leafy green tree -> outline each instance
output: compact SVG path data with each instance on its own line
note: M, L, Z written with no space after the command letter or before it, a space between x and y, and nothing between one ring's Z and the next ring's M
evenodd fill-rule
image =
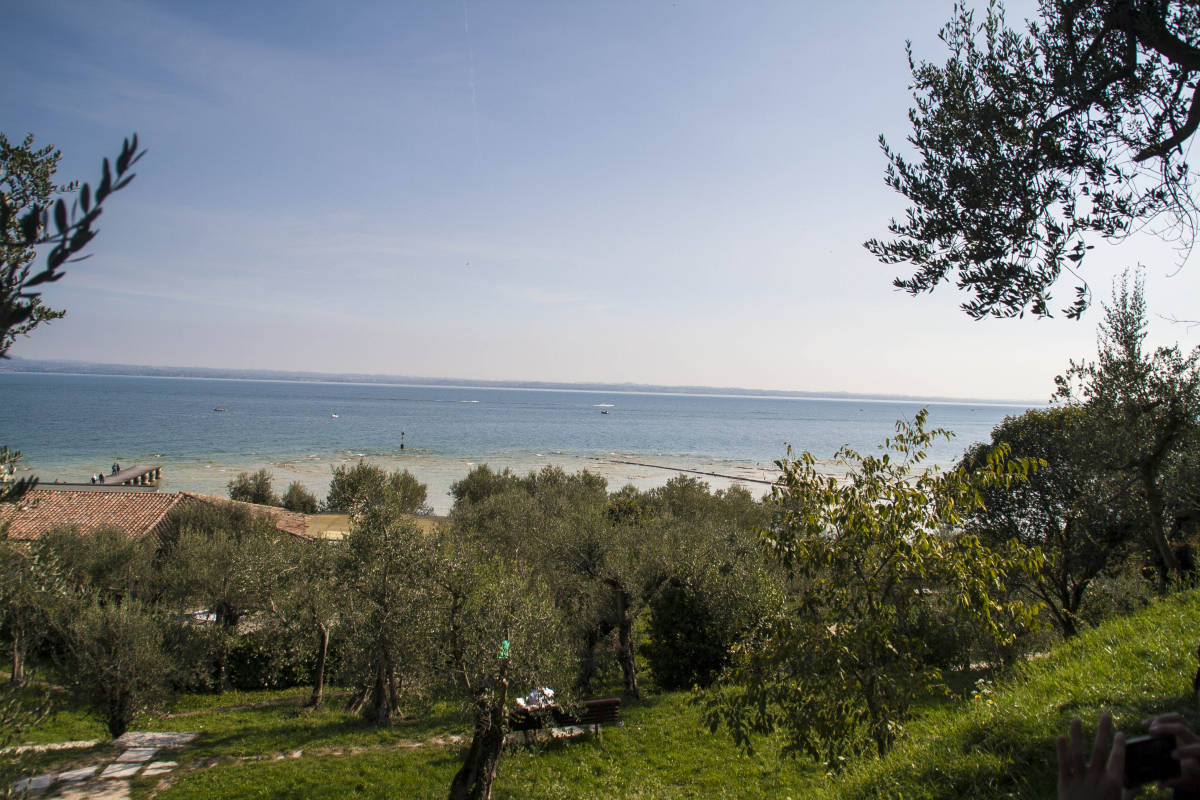
M102 526L93 533L83 534L73 527L56 528L46 532L31 544L31 553L43 559L55 559L62 576L76 594L94 593L100 602L119 602L131 597L149 601L156 593L153 565L156 544L152 537L131 537L124 531L113 526Z
M281 501L272 488L272 475L268 470L263 468L252 474L243 472L227 483L230 500L273 506L281 506Z
M1011 540L1041 552L1046 559L1025 585L1044 606L1065 638L1076 635L1089 589L1098 576L1119 565L1129 554L1129 543L1137 538L1138 517L1128 482L1117 479L1104 467L1105 456L1082 406L1061 406L1048 409L1033 409L1019 416L1007 418L991 432L992 446L980 444L969 449L960 463L964 470L982 467L995 446L1008 445L1014 455L1043 462L1027 481L1011 487L990 487L983 490L983 503L964 518L964 529L979 536L986 544L998 547Z
M345 612L346 632L352 653L349 663L350 677L361 690L350 704L351 710L362 710L366 720L384 724L400 711L403 692L416 697L429 691L434 667L434 609L429 601L431 543L410 518L408 498L384 490L356 498L350 533L344 544L343 561L338 571L346 592Z
M4 538L0 538L0 619L11 640L11 681L15 686L24 683L27 653L43 639L53 617L68 597L70 590L62 569L53 553L39 552L29 553L27 549Z
M281 506L290 511L306 514L314 514L318 512L319 506L317 498L298 481L293 481L288 487L281 499Z
M549 586L555 602L569 623L579 665L576 686L586 692L593 686L598 670L598 651L617 628L612 588L600 577L611 545L611 524L606 516L607 498L605 480L584 471L572 475L555 466L519 477L508 471L497 473L482 465L450 489L457 499L450 515L454 532L481 552L529 566Z
M885 182L910 202L905 216L890 223L891 241L872 239L865 246L885 264L910 264L916 272L894 283L914 295L951 281L970 296L963 308L971 316L1049 315L1050 291L1065 269L1078 281L1067 315L1076 318L1087 308L1091 294L1077 270L1095 239L1119 240L1148 223L1189 245L1197 223L1192 176L1185 151L1200 122L1200 9L1185 0L1041 0L1037 16L1022 28L1008 26L1001 4L990 2L980 19L962 4L940 34L950 53L944 64L916 61L909 50L915 106L910 110L912 159L880 142L889 163Z
M422 514L431 512L426 503L427 488L414 477L408 470L396 471L390 474L378 466L367 464L361 460L352 467L334 467L326 502L327 511L353 513L357 504L388 491L392 496L390 504L408 514Z
M312 691L307 705L318 708L323 704L327 676L331 637L342 615L342 608L345 600L340 572L341 556L338 543L324 540L306 541L297 540L282 545L284 551L281 555L287 566L281 569L271 588L270 609L283 624L297 627L314 640L314 666L312 676Z
M35 477L16 478L16 467L22 456L21 451L10 451L7 446L0 445L0 503L15 502L36 485L37 481ZM0 536L3 536L3 529L0 529ZM2 523L6 527L8 523Z
M442 544L433 572L440 591L444 656L450 667L447 677L458 693L470 702L474 720L472 739L450 787L449 800L489 800L491 791L509 728L510 707L517 696L541 687L562 686L571 673L566 631L548 586L534 575L528 566L482 556L477 549L450 541Z
M167 694L171 664L163 647L163 631L151 610L137 601L130 600L120 604L89 602L73 612L62 624L62 674L77 699L94 710L103 718L111 736L115 738L124 734L136 713L158 703Z
M979 490L990 486L1011 485L1024 478L1030 465L995 452L980 471L921 469L930 443L948 432L926 429L923 410L912 423L898 422L896 435L885 441L880 455L864 456L844 447L837 456L850 469L843 479L819 473L811 453L778 462L783 474L773 489L774 519L762 536L769 551L787 570L791 580L790 613L768 620L761 635L740 646L732 666L707 698L706 717L713 729L724 724L739 744L750 748L753 734L782 730L787 752L808 752L833 767L867 741L881 754L888 748L916 699L937 684L940 672L927 661L917 622L925 604L940 600L986 629L998 628L1001 620L996 594L1012 569L1032 567L1033 557L1016 558L987 549L974 537L948 535L980 501Z
M732 648L755 632L762 620L776 618L783 608L784 600L781 584L759 561L753 552L741 552L735 557L690 564L668 580L651 599L645 643L642 648L657 686L666 690L686 689L695 686L707 687L728 664Z
M271 589L282 566L280 543L288 536L279 532L269 518L250 512L244 506L193 504L183 506L172 512L156 557L157 573L163 598L186 612L205 612L211 614L212 682L215 689L222 692L228 684L227 666L230 650L238 631L239 621L248 614L268 608Z
M1056 379L1059 400L1085 408L1100 462L1138 492L1142 506L1140 537L1155 558L1161 590L1182 566L1173 546L1182 532L1176 523L1179 518L1188 519L1196 513L1195 506L1173 509L1166 476L1189 455L1189 444L1195 443L1200 425L1200 347L1186 354L1177 345L1148 352L1143 344L1148 331L1141 276L1136 274L1131 285L1127 274L1114 285L1113 305L1104 305L1105 316L1098 333L1098 358L1096 362L1073 363L1065 375Z

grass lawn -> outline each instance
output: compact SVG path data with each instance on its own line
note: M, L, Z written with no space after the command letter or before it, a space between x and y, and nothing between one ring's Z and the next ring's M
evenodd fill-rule
M826 800L862 799L955 800L962 798L1051 798L1055 794L1056 769L1055 740L1073 716L1082 719L1089 738L1102 711L1112 712L1116 726L1131 735L1141 734L1140 720L1173 710L1184 714L1194 726L1200 717L1191 684L1197 667L1195 652L1200 640L1200 591L1182 592L1127 617L1113 619L1053 650L1048 657L1027 664L973 699L936 708L910 724L907 735L886 758L865 760L812 796ZM1139 796L1154 797L1153 791Z
M781 762L773 754L743 757L723 734L709 735L687 693L675 693L622 707L624 726L606 729L601 735L510 749L503 758L493 797L507 800L549 798L798 798L808 796L807 786L820 777L816 769L799 762ZM167 800L214 800L225 797L293 798L443 798L460 763L458 747L427 746L415 748L398 747L353 754L222 764L180 775L173 786L153 796ZM138 786L138 796L148 797L155 784L148 782ZM246 730L252 740L274 734ZM438 728L421 723L426 731Z
M1200 634L1200 590L1178 594L1126 618L1114 619L993 683L973 698L927 705L886 759L865 758L834 779L804 760L781 761L767 742L753 758L739 752L724 733L709 734L689 693L670 693L622 706L623 725L577 739L510 748L503 758L494 796L504 800L555 798L816 798L820 800L944 800L1054 797L1054 739L1076 715L1092 730L1099 712L1111 710L1119 727L1136 734L1141 719L1172 709L1194 720L1200 719L1191 686ZM414 720L376 729L341 711L339 698L331 698L330 709L314 712L300 708L307 689L188 696L177 699L167 713L137 719L134 729L198 731L199 739L179 753L180 768L164 778L138 778L134 784L134 798L213 800L224 798L443 798L459 765L461 745L445 744L449 734L468 735L469 722L457 706L439 703ZM101 725L87 715L64 708L33 731L32 741L105 738ZM90 751L38 755L39 770L103 757L112 748L103 744Z

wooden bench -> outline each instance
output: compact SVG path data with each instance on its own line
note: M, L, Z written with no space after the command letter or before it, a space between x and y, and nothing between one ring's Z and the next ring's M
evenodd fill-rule
M557 706L553 706L540 710L516 709L510 717L510 730L515 731L534 731L549 727L561 727L574 726L586 728L591 727L597 734L602 726L618 723L620 702L620 698L604 698L580 702L577 714L569 714Z

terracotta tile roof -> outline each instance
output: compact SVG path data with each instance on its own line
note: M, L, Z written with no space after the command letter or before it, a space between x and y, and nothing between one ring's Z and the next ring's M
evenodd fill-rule
M91 533L106 525L116 526L137 537L156 532L170 510L182 500L182 495L175 493L142 492L138 493L113 492L109 493L79 490L33 489L15 507L10 505L0 506L0 523L9 522L8 536L18 540L33 540L55 527L72 526L85 533Z
M80 490L39 488L30 491L17 506L0 505L0 523L9 522L8 537L19 540L31 540L56 527L73 526L83 533L91 533L105 525L118 527L137 537L160 532L168 513L181 503L196 502L218 505L236 505L272 517L277 530L302 538L311 538L306 534L307 522L305 515L275 507L239 502L220 497L184 492L103 492Z
M273 518L276 529L280 531L302 538L310 538L306 533L308 525L306 515L296 512L292 512L279 507L263 505L231 500L226 498L189 492L180 492L182 496L191 500L216 505L231 505L245 508L257 514L264 514Z

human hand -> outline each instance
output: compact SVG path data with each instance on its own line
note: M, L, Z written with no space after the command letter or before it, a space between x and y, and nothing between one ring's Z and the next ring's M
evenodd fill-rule
M1167 787L1200 790L1200 739L1179 714L1169 713L1142 722L1151 736L1165 736L1170 735L1175 737L1177 748L1172 755L1180 761L1181 777L1161 782L1160 786Z
M1124 734L1119 732L1113 737L1111 715L1103 714L1094 740L1091 758L1085 766L1084 761L1084 741L1080 719L1073 719L1070 724L1069 736L1059 736L1057 740L1058 770L1058 800L1121 800L1133 797L1133 792L1123 789L1125 750Z

